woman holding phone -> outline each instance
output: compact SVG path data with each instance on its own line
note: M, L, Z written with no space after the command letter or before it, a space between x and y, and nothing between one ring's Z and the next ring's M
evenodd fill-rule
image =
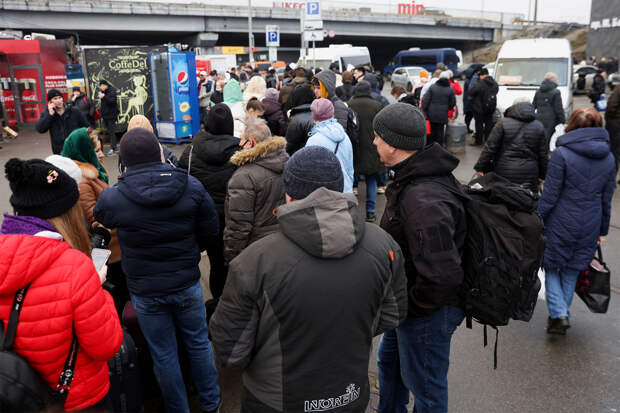
M78 203L79 195L77 184L68 174L50 163L37 159L24 161L14 158L5 163L5 171L12 193L10 199L15 215L5 214L0 231L0 299L0 319L3 331L7 331L8 321L16 294L26 291L17 326L13 349L21 357L38 373L51 389L55 389L75 336L77 340L77 354L72 383L63 407L68 411L75 411L93 407L105 409L111 407L107 395L110 387L107 360L113 357L121 346L123 334L111 296L101 288L107 267L97 272L90 257L90 244L82 210Z

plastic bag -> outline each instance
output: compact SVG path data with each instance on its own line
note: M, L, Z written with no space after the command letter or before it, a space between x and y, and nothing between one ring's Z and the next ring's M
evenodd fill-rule
M545 281L546 283L545 276L545 272L543 268L538 269L538 276L541 282L541 288L539 291L538 295L538 299L545 301L546 299L546 294Z
M605 94L602 94L599 99L596 103L596 109L600 112L602 112L606 110L607 106L607 102Z
M550 139L550 144L549 151L552 152L555 150L556 146L557 139L561 136L565 134L565 129L567 125L568 124L558 124L555 128L554 132Z

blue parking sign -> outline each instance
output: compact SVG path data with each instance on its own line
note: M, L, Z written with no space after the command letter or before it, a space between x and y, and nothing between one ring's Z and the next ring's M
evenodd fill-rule
M266 27L266 45L269 47L279 47L279 27L276 25L269 25L267 26Z
M307 15L312 16L316 16L320 15L320 2L318 1L308 1L307 4Z
M268 37L269 38L269 42L278 42L278 33L276 32L269 32Z

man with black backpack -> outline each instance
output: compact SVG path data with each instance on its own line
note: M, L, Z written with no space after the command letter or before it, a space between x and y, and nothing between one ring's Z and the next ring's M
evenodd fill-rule
M480 70L479 79L468 91L468 95L471 99L471 109L474 115L476 132L475 133L475 141L471 146L481 146L488 138L494 125L493 120L493 115L497 106L497 94L499 90L498 84L489 74L488 70L484 68Z
M386 192L387 202L381 225L399 244L405 256L405 269L408 280L408 318L396 329L385 333L380 344L378 358L381 395L379 412L403 411L409 400L409 392L413 392L415 399L415 411L439 413L448 411L448 388L447 377L452 335L466 315L460 305L459 290L464 278L462 259L466 236L466 212L462 201L459 197L460 185L452 173L460 161L436 143L426 146L426 123L424 115L417 107L403 103L394 103L381 110L374 119L374 142L382 162L395 171L395 179Z

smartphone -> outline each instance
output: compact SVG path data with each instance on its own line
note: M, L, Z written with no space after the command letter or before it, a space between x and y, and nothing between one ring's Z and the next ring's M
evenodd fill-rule
M107 262L111 253L110 249L92 248L91 254L92 260L97 271L100 271Z

